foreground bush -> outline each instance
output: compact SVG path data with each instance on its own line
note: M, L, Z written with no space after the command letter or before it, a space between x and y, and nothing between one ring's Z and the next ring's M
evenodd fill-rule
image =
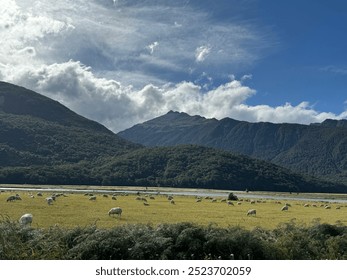
M259 228L249 231L238 227L220 228L214 226L204 227L189 223L169 224L162 224L158 226L142 225L128 225L107 229L101 229L95 226L83 227L77 227L73 229L65 229L58 227L46 229L23 228L17 223L7 219L0 222L0 259L58 259L65 260L80 259L84 260L99 259L103 260L114 259L217 259L347 259L347 227L342 225L331 225L318 223L308 227L290 223L284 224L273 230L266 230Z

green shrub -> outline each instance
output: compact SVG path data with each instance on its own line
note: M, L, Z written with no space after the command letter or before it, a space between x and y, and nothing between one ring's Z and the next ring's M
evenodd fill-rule
M292 222L280 225L274 230L266 230L258 227L251 231L239 227L219 228L213 225L207 226L201 226L190 223L166 224L161 224L157 226L145 225L127 225L106 229L98 229L95 225L70 229L66 229L55 226L48 229L22 228L17 221L16 223L4 217L0 224L0 259L6 260L43 259L81 260L132 259L152 260L175 259L261 259L265 260L286 259L347 259L347 227L342 225L334 225L317 223L310 226L299 225Z

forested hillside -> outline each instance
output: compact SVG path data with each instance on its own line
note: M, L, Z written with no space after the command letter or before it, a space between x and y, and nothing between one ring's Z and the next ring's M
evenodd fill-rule
M27 89L6 83L0 82L0 167L19 166L48 165L67 163L76 163L82 160L92 160L102 156L108 156L121 154L131 150L139 148L140 146L124 140L110 131L100 124L78 115L59 103Z
M148 146L172 146L180 144L192 144L212 147L261 159L283 166L297 172L304 173L339 182L347 183L347 120L327 120L319 124L304 125L283 123L277 124L265 122L253 123L226 118L221 120L211 119L171 111L165 115L135 126L117 134L128 140Z

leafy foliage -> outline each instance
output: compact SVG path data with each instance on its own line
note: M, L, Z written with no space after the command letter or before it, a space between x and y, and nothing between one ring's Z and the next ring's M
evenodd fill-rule
M58 259L77 260L138 259L142 260L181 259L281 259L347 259L347 227L342 225L316 224L308 227L290 223L284 224L273 230L266 230L259 228L252 230L246 230L238 227L220 228L211 225L204 227L189 223L171 224L161 224L155 227L148 225L126 225L109 229L100 229L94 226L78 227L71 229L64 229L57 226L47 229L21 228L18 223L5 219L0 224L0 259L4 260L19 259Z

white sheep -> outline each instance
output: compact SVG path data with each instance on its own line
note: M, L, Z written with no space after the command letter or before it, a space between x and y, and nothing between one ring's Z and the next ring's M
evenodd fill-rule
M91 201L96 201L96 196L92 196L88 199Z
M288 209L289 209L287 205L286 205L282 207L281 210L282 211L288 211Z
M115 214L119 216L120 217L121 217L122 211L123 210L119 207L114 207L116 208L111 208L108 213L109 217L111 215L115 215Z
M23 226L28 226L28 225L30 226L32 224L33 216L32 214L28 213L26 214L25 214L19 219L19 223Z
M256 213L256 209L250 209L249 211L248 209L247 216L254 215L255 217Z

